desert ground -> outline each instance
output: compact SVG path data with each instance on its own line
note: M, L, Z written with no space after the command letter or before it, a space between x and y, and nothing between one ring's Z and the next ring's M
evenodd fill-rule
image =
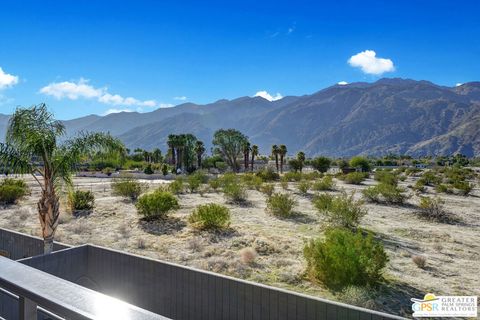
M266 212L265 194L252 190L248 190L248 202L241 206L229 204L221 192L187 193L179 195L180 209L171 213L166 221L141 221L133 203L112 195L109 178L74 178L76 188L93 191L96 197L95 208L90 215L76 217L62 210L60 223L56 235L56 241L74 245L89 243L122 250L137 254L242 278L329 299L353 303L304 277L305 263L302 252L305 241L322 235L322 218L311 204L312 190L305 196L300 195L294 182L289 183L288 192L294 194L298 203L296 207L297 215L291 219L280 219ZM372 303L369 307L399 315L410 315L410 297L420 298L429 291L437 295L480 295L480 192L478 185L469 196L449 195L442 194L446 209L462 220L456 224L439 223L425 220L417 214L418 197L411 191L406 191L411 196L403 206L396 206L365 203L368 213L361 222L361 227L374 231L384 245L389 257L383 284L372 293ZM33 235L41 235L36 209L36 202L40 196L38 187L32 178L24 177L31 189L31 194L17 204L0 208L0 226ZM223 204L230 208L232 216L231 231L219 233L197 231L188 226L187 217L197 205L211 202ZM355 197L361 197L361 190L377 182L368 178L363 185L349 185L335 179L337 190L355 191ZM241 249L247 247L255 249L257 255L253 263L242 261ZM424 256L427 260L425 269L420 268L411 260L414 255ZM410 177L399 185L404 187L414 184L416 178ZM145 181L152 189L165 181ZM277 182L276 188L283 191ZM434 194L430 188L427 193Z

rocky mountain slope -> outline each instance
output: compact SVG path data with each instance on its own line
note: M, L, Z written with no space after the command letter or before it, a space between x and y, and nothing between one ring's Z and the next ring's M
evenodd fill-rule
M436 155L460 152L469 156L480 156L480 82L470 82L454 88L436 85L430 82L396 78L379 80L373 83L354 83L346 85L334 85L313 94L297 97L288 97L272 102L259 97L244 97L232 100L222 100L206 105L189 103L166 109L160 109L147 113L121 113L104 116L89 116L65 122L68 134L73 134L79 131L108 131L122 139L131 148L139 147L149 149L156 147L166 150L166 139L169 133L193 133L209 147L214 131L220 128L236 128L248 135L253 143L259 145L261 152L268 153L272 144L286 144L291 154L303 149L308 155L350 156L359 154L382 155L390 152L417 155ZM0 135L4 136L8 116L0 116Z

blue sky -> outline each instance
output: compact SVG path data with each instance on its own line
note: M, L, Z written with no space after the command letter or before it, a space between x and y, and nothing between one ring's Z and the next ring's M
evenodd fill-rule
M47 1L11 1L0 3L0 113L11 113L15 107L46 102L60 119L68 119L90 114L102 114L116 110L138 110L144 112L185 102L208 103L224 98L230 99L266 91L272 98L312 93L337 82L374 81L382 77L398 77L429 80L447 86L480 79L480 5L478 1L350 1L201 1Z

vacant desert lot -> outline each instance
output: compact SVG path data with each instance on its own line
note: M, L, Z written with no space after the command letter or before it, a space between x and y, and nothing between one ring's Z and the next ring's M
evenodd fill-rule
M295 183L289 183L289 192L294 193L298 202L296 219L281 220L266 212L265 195L256 191L248 191L248 204L241 206L228 204L221 193L190 194L186 193L179 196L181 208L171 214L167 221L144 222L140 219L133 204L111 194L110 178L74 178L75 185L81 189L92 190L96 197L96 207L90 215L77 218L63 211L56 237L58 241L74 245L90 243L226 274L331 299L340 299L337 295L306 279L303 274L305 266L302 252L305 240L322 235L322 218L313 207L310 200L313 193L307 196L298 195ZM470 196L440 195L446 202L446 209L460 218L462 223L448 224L425 221L417 215L418 198L411 191L407 191L411 196L404 206L391 206L365 203L368 213L361 223L362 227L372 230L383 241L390 260L385 272L385 282L375 291L375 308L400 315L409 315L411 297L421 298L427 291L440 295L480 295L480 191L477 187ZM2 208L0 212L0 226L38 236L40 231L36 210L36 202L39 197L39 189L32 178L25 178L32 189L31 195L16 205ZM187 217L197 205L212 202L224 204L232 210L232 231L215 234L195 231L188 226ZM360 186L348 185L336 180L337 189L344 189L348 192L356 191L356 196L361 197L361 190L375 182L370 179ZM253 264L243 264L240 255L240 249L252 246L258 254ZM412 262L412 255L421 255L427 257L427 266L422 270ZM146 181L153 188L164 181ZM414 184L414 178L409 178L400 185Z

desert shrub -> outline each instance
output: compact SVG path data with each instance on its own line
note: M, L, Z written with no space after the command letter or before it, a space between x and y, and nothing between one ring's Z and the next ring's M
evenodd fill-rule
M149 187L145 184L140 182L133 178L129 177L124 177L120 178L116 178L112 180L111 186L114 195L122 196L123 197L128 198L133 201L137 200L137 198Z
M366 172L370 171L371 168L370 163L366 158L360 156L356 156L356 157L351 158L349 162L350 167L354 168L358 168L358 167L362 169L362 171Z
M268 197L269 197L273 194L274 188L275 188L273 184L269 183L265 183L260 187L260 191Z
M453 191L448 185L444 184L439 184L435 187L435 191L439 193L453 193Z
M420 213L424 218L440 222L450 222L455 219L444 209L444 202L441 198L435 197L436 198L428 197L420 197L419 207Z
M427 171L423 173L421 178L426 186L434 186L439 184L442 182L442 178L439 176L438 176L436 172L432 171Z
M339 228L326 230L326 237L324 240L320 239L312 240L304 246L304 256L307 262L307 273L314 279L323 283L328 287L336 289L354 285L355 286L375 285L378 281L382 279L382 271L388 260L382 244L374 239L370 232L365 236L362 231L352 232L350 230Z
M214 179L209 180L209 184L210 188L214 190L216 192L221 186L221 182L218 178L214 178Z
M404 173L408 176L411 176L416 174L417 173L421 172L421 169L413 167L410 167L406 169Z
M273 168L269 167L266 168L256 173L256 175L260 177L265 182L277 181L280 178L278 173L273 170Z
M303 179L301 178L303 177L302 173L298 172L288 172L284 174L283 178L291 182L298 182Z
M282 178L281 176L281 179L280 184L283 189L286 190L288 189L289 181L284 175Z
M301 194L306 195L311 187L311 185L310 181L306 180L303 180L299 182L297 187Z
M318 191L331 191L335 190L335 184L333 180L333 177L329 175L328 175L317 181L313 184L313 190Z
M323 194L321 195L317 195L313 200L313 204L320 213L326 216L328 225L333 227L356 228L359 224L361 218L366 215L367 211L362 206L362 201L354 199L354 194L348 195L343 193L338 196L331 196Z
M288 162L290 169L294 171L295 172L301 171L303 167L303 162L297 159L290 159Z
M194 173L190 174L187 178L187 182L189 191L192 193L197 191L201 185L202 183L206 183L208 180L208 178L204 172L200 171L195 171Z
M362 183L366 178L368 175L364 174L366 173L358 172L352 172L343 176L344 183L345 182L349 184L354 184L358 185Z
M233 183L223 186L223 191L226 198L230 201L236 203L240 203L246 201L247 197L246 189L244 185L240 183Z
M313 204L316 209L321 212L324 212L329 210L332 204L334 197L333 195L327 194L317 194L313 199Z
M139 214L143 215L146 218L165 218L168 212L175 209L179 207L177 199L172 193L159 189L152 193L146 194L140 197L135 205Z
M163 164L161 168L162 174L164 176L168 175L169 169L167 164Z
M188 219L189 223L191 223L193 227L202 230L207 230L205 229L214 230L225 229L229 227L230 221L230 212L228 208L224 206L213 203L203 205L198 205Z
M310 181L322 178L324 175L323 173L316 171L311 171L313 172L303 173L302 174L303 178Z
M425 192L426 188L426 184L425 180L421 179L419 179L419 181L418 179L413 187L412 186L413 190L414 190L418 192Z
M108 175L106 176L111 176L114 171L114 169L110 167L107 167L103 168L101 172L104 174Z
M154 173L154 169L153 171L152 166L153 165L149 164L144 168L143 172L148 175L150 175Z
M424 269L426 265L426 261L427 259L423 256L418 255L414 255L413 257L412 255L412 260L418 268Z
M221 176L218 179L222 188L228 185L233 184L239 183L239 177L234 173L226 173Z
M168 190L172 193L178 195L176 194L180 194L184 192L184 180L182 177L178 177L168 185Z
M259 189L263 182L262 178L250 173L242 175L242 180L244 184L245 184L248 189L255 190L259 190Z
M369 187L362 192L364 196L368 201L375 202L383 202L391 204L402 204L405 200L405 195L402 194L403 190L395 185L390 184L382 182L377 185Z
M7 178L0 182L0 203L5 204L13 204L23 197L28 194L29 190L27 185L24 180Z
M85 191L81 190L71 190L68 194L68 204L72 212L85 211L89 211L93 210L94 206L95 198L93 192L86 190Z
M323 173L327 172L331 165L331 159L330 159L326 157L316 157L310 161L310 165L316 170L319 172Z
M465 181L457 181L452 184L453 188L454 188L462 195L468 195L472 190L474 186L472 184Z
M297 202L289 194L277 193L273 193L267 200L267 208L273 215L281 217L289 217L293 215L293 209Z
M374 180L379 181L379 182L396 186L398 183L398 177L394 174L390 172L381 170L377 171L376 171L374 175Z
M369 309L375 309L375 302L374 297L371 292L372 291L370 287L354 286L348 286L342 290L338 297L340 301L349 304Z

